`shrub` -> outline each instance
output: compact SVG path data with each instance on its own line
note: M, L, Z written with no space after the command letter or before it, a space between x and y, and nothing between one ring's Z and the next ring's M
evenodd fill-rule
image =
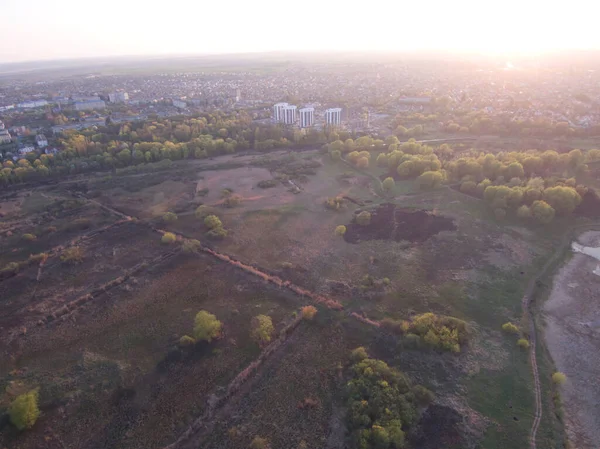
M330 156L333 161L337 161L341 160L341 152L338 150L333 150L332 152L331 150Z
M20 268L20 264L16 262L10 262L0 271L5 272L10 272L17 273Z
M277 181L273 179L269 179L271 180L265 180L259 181L257 185L259 188L263 188L263 189L275 187L277 185Z
M528 340L523 338L522 338L517 341L517 345L521 348L526 349L528 349L530 345Z
M38 405L38 390L36 389L28 392L17 397L10 405L8 412L10 420L18 430L22 430L32 428L40 415L40 411Z
M461 192L472 195L476 193L477 189L477 185L475 182L471 181L466 181L461 184L460 189Z
M258 315L252 319L252 328L251 335L253 339L261 345L263 345L271 341L272 335L275 330L272 321L271 317L264 315Z
M380 324L383 329L391 333L399 335L403 335L407 333L410 327L410 323L406 321L399 320L395 320L390 318L384 318Z
M343 236L346 232L346 226L342 225L340 225L335 228L335 235L338 236Z
M390 191L395 187L395 182L393 178L391 177L387 177L382 183L383 189L389 192Z
M556 385L561 385L565 383L567 378L565 374L561 372L556 372L552 375L552 379L553 383L558 384Z
M328 209L332 210L336 210L336 211L342 208L344 204L344 201L342 197L330 197L332 198L327 198L324 203L325 207Z
M526 205L523 205L518 208L517 212L517 216L522 219L528 219L532 218L532 213L530 208Z
M255 436L250 445L250 449L270 449L270 445L268 440L266 438L258 437L260 436Z
M225 206L230 208L235 207L241 204L243 199L240 195L236 195L234 194L226 197L224 201Z
M184 347L188 347L194 345L196 342L197 341L193 338L187 335L183 335L179 340L179 346Z
M368 358L368 354L365 348L363 347L356 347L351 353L351 360L356 363Z
M167 212L162 216L162 220L167 223L177 221L178 217L175 213L171 212Z
M368 168L369 164L369 159L366 157L360 157L356 162L356 166L359 168Z
M508 322L502 325L502 330L508 333L520 334L519 333L519 329L517 326L510 322Z
M210 238L215 239L221 239L225 238L228 234L228 231L226 230L222 227L216 227L208 231L206 235Z
M78 246L74 246L64 250L60 258L63 263L74 264L78 264L82 262L84 258L84 252L82 248Z
M195 217L198 219L204 219L212 213L212 209L209 207L204 205L200 205L195 211Z
M361 211L356 217L356 223L362 226L367 226L370 224L371 220L371 215L370 213L366 211Z
M175 242L176 240L176 235L170 232L165 232L162 237L160 241L164 244L171 244Z
M308 305L310 306L306 306L301 309L302 313L303 319L310 320L312 320L317 313L317 309L313 306Z
M207 311L201 310L195 316L193 333L194 337L197 341L205 341L209 342L220 335L222 327L222 323L217 319L215 315L211 314Z
M429 405L434 400L435 396L433 392L424 387L420 385L416 385L413 389L413 392L418 403L423 406Z
M531 207L531 211L534 218L539 222L543 224L547 224L551 222L554 218L555 214L555 209L546 202L542 200L534 201Z
M195 239L185 239L183 243L182 248L184 252L189 253L194 253L199 251L201 247L201 242Z
M25 241L32 242L30 241L35 241L37 238L34 234L28 233L22 235L22 239Z
M215 215L208 215L204 220L204 224L210 229L218 228L222 228L223 225L220 219Z

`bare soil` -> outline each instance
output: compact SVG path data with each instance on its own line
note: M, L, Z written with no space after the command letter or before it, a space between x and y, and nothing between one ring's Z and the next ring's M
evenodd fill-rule
M600 385L598 381L600 374L600 330L597 325L600 321L600 277L592 272L599 262L590 256L575 253L572 257L554 277L553 287L550 297L546 302L543 310L545 321L544 337L548 348L558 370L566 374L567 382L560 388L565 410L565 418L568 436L573 446L579 449L597 449L600 438ZM577 241L586 246L598 246L600 242L600 232L585 232Z

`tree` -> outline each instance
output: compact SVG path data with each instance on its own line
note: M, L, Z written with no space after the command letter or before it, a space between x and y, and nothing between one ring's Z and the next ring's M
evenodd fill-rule
M189 347L195 344L196 342L197 341L193 338L187 335L183 335L179 340L179 346L184 347Z
M196 218L204 220L208 215L211 215L211 209L209 206L201 205L195 211L195 216Z
M63 263L68 264L72 264L74 265L83 262L84 256L84 251L81 247L77 246L73 246L64 250L60 258Z
M205 217L204 221L205 227L206 225L209 229L222 228L223 226L221 220L215 215L209 215Z
M335 235L338 236L343 236L346 232L346 226L342 225L340 225L335 228Z
M222 323L214 315L204 310L200 310L195 316L193 333L194 337L197 341L204 341L211 342L211 340L220 336L222 327Z
M528 340L526 339L522 338L517 341L517 345L521 348L524 349L528 349L530 345Z
M330 152L330 156L333 161L337 161L341 160L341 152L337 150L334 150Z
M572 213L577 206L581 203L582 199L575 189L571 187L561 186L555 186L544 190L543 195L544 201L548 203L558 214L564 215Z
M390 191L395 187L395 182L393 178L391 177L387 177L383 182L382 184L384 189L385 190L389 192Z
M567 378L566 375L561 372L555 372L552 376L552 380L555 384L560 385L561 385L565 383Z
M420 189L432 189L437 187L441 184L443 180L443 176L441 172L437 171L426 171L417 178L416 182Z
M502 325L502 330L508 333L510 333L519 334L519 330L517 326L510 322L508 322Z
M366 157L360 157L356 162L356 166L359 168L368 168L369 164L369 159Z
M361 211L356 217L356 223L362 226L367 226L370 224L371 220L371 214L367 211Z
M534 201L531 207L532 216L539 222L545 224L551 223L555 215L555 211L549 204L542 200L537 200L539 201Z
M274 328L271 317L264 315L258 315L252 319L252 328L251 335L253 339L261 345L263 345L270 342L275 329Z
M477 184L473 181L467 181L462 183L460 187L460 191L466 194L472 195L476 193L477 189Z
M176 240L176 235L173 233L169 232L165 232L162 237L160 241L164 244L170 244L175 242Z
M302 307L301 311L303 319L310 320L312 320L317 313L317 309L313 306L308 306Z
M163 221L168 223L171 222L177 221L178 217L175 213L171 212L166 212L162 217Z
M24 430L33 427L40 415L40 411L38 405L38 390L36 389L28 392L17 397L11 404L8 411L11 423L19 430Z
M532 218L532 213L531 209L527 206L525 205L520 206L517 211L517 216L522 219L528 219Z
M363 347L357 347L352 351L351 356L351 360L356 363L368 358L368 354L365 348Z
M28 233L22 235L22 239L25 241L32 242L30 241L35 241L37 238L34 234Z

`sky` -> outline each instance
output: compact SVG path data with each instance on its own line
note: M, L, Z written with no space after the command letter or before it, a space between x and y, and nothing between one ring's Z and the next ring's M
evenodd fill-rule
M0 25L0 62L131 55L208 54L283 51L396 51L443 50L484 53L512 52L531 53L571 49L600 49L600 33L596 32L600 3L593 0L501 0L416 0L412 2L393 0L230 0L226 1L190 0L153 1L149 0L104 0L93 2L77 0L0 0L3 21Z

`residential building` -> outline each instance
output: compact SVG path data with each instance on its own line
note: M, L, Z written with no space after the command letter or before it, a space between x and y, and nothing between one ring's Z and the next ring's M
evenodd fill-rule
M26 109L34 108L43 107L49 104L46 100L30 100L32 101L27 101L17 104L18 109L19 108L28 108Z
M325 111L325 117L327 126L328 125L332 125L336 126L341 124L341 113L342 109L340 108L330 108Z
M173 99L172 102L173 106L179 109L184 109L187 107L187 103L185 101L176 99Z
M31 152L35 151L35 147L31 146L25 146L21 148L19 148L18 152L20 155L24 155Z
M274 121L279 122L283 121L283 109L288 106L289 106L288 103L282 102L278 103L276 103L273 108L273 117Z
M96 100L75 101L74 105L76 110L81 111L89 110L106 109L106 103L102 100L98 99Z
M314 108L312 107L306 107L299 110L300 124L300 128L305 128L310 127L314 125Z
M288 105L283 108L283 122L286 124L290 125L295 123L296 119L296 115L297 107L294 105Z
M123 103L128 101L129 100L129 96L127 92L115 92L109 94L109 101L112 103Z
M37 136L36 134L36 143L39 149L40 148L44 148L48 146L48 142L46 136L42 134L38 134Z
M5 129L5 125L4 125L3 121L0 120L0 130L1 130Z
M12 139L12 138L8 130L4 129L0 129L0 144L5 143L10 143Z

